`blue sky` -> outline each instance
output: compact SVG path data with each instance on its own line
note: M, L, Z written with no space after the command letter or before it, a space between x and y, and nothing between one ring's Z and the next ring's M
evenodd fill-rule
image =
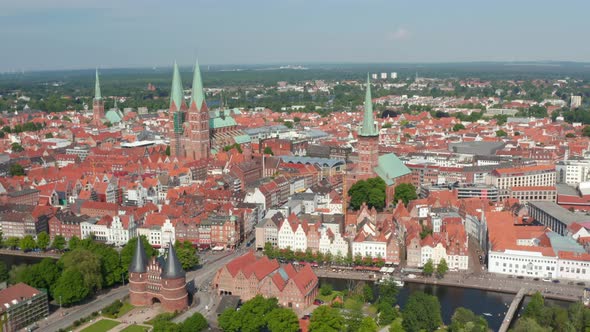
M17 70L94 68L156 66L168 66L175 60L184 65L192 64L197 55L201 64L253 64L270 63L293 64L313 62L428 62L553 60L590 61L590 45L587 41L590 30L590 1L468 0L423 0L405 1L381 0L217 0L0 0L0 71Z

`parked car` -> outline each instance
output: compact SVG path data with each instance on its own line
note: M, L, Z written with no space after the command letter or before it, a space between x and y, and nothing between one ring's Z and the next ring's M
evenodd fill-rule
M309 320L310 319L310 315L308 314L305 315L301 318L304 320Z
M581 286L585 286L585 283L583 282L579 282L577 283L576 284L576 285Z
M552 280L553 283L559 283L560 281L556 279Z
M315 305L320 305L325 304L323 303L325 302L320 299L315 299L313 303Z

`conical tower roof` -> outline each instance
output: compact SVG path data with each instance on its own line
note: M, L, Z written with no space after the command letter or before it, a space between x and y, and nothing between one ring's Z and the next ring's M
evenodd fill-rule
M182 265L178 259L173 244L169 243L167 258L163 267L161 277L167 279L174 279L178 278L185 277L185 272L182 267Z
M100 86L98 70L96 68L95 85L95 95L94 99L97 100L98 100L102 99Z
M172 105L175 105L177 110L181 109L184 101L184 96L181 77L177 63L175 61L173 68L173 75L171 91L170 96L170 108L172 108Z
M143 245L140 236L138 236L133 257L131 263L129 267L129 272L140 273L145 273L147 269L147 259Z
M200 110L205 102L205 96L203 90L203 86L200 69L199 64L197 59L196 61L194 71L192 86L191 102L190 106L192 107L194 102L196 106L196 109Z
M364 115L361 130L360 128L359 135L362 136L378 136L378 132L374 123L373 111L371 93L371 87L370 83L369 74L367 74L367 86L365 99L364 110Z

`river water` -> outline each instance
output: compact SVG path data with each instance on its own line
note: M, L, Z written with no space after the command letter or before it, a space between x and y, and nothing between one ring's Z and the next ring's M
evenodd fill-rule
M398 304L403 308L412 292L422 291L428 294L437 296L441 305L441 312L443 320L445 324L450 324L451 318L456 308L461 307L467 308L479 315L483 315L488 322L489 326L493 331L497 331L501 325L507 310L513 300L514 294L510 294L458 287L435 285L428 285L406 282L403 288L401 288L398 297ZM320 284L327 283L331 284L335 290L345 290L353 288L363 281L353 281L341 279L325 278L320 278ZM564 306L571 304L565 301L546 300L546 303ZM529 301L526 297L521 308Z

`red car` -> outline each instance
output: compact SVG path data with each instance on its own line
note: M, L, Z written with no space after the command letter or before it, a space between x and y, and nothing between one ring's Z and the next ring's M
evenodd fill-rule
M323 301L319 299L315 299L313 303L315 305L320 305L324 304L324 301Z

